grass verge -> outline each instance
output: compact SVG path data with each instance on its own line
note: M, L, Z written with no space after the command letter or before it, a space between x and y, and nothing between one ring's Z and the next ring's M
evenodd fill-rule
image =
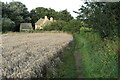
M118 48L117 43L118 42L117 39L113 41L111 40L104 40L103 42L97 33L88 32L90 33L85 33L77 34L76 33L75 38L77 45L76 43L76 48L81 54L83 71L82 73L84 74L86 78L117 78L118 76L118 56L116 52L114 51Z
M75 43L73 41L70 45L70 46L67 47L64 51L60 57L60 59L62 63L57 64L56 68L57 70L57 76L56 74L55 78L76 78L78 75L77 71L76 73L75 59L73 54L74 52L75 47Z

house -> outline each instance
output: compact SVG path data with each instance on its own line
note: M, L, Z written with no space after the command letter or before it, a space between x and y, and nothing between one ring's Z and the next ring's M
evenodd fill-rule
M21 23L20 26L20 31L23 30L33 30L32 24L30 23Z
M40 18L35 24L35 29L42 29L47 25L49 25L52 21L53 23L53 18L51 16L50 21L47 17L46 15L44 19Z

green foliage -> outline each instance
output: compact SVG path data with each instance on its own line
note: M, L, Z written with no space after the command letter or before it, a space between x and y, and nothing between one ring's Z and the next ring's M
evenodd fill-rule
M91 28L85 27L81 27L80 29L80 33L82 30L83 32L88 31L93 31L93 29Z
M54 9L41 7L37 7L37 8L31 10L30 12L30 16L32 20L31 21L34 27L35 25L35 24L40 18L44 18L46 16L50 18L51 17L53 17L55 20L57 16L57 13Z
M12 22L13 20L15 24L14 31L19 31L20 25L20 23L25 23L23 22L27 23L31 22L33 27L34 25L35 27L35 23L41 18L44 18L44 16L48 16L48 18L53 17L55 21L56 20L62 20L66 22L70 21L72 18L73 20L73 18L70 13L66 10L61 10L63 11L58 12L53 9L49 8L39 7L36 8L31 10L29 14L29 12L24 4L20 2L15 1L15 2L6 3L2 2L0 2L0 6L2 6L2 14L3 12L2 18L8 18L12 20ZM57 27L56 30L59 30Z
M7 18L2 18L2 31L4 32L9 31L13 31L15 26L15 24L11 19Z
M58 15L58 20L62 20L68 22L73 19L73 18L70 13L71 12L66 11L68 10L63 10L59 12L58 11L57 17Z
M82 60L81 62L82 62L83 71L82 73L86 76L84 77L91 78L117 78L118 76L118 56L116 52L117 48L118 48L117 43L118 43L118 39L112 40L107 39L103 41L102 41L100 36L99 35L99 34L91 32L87 33L81 32L80 34L76 34L75 37L76 43L77 41L76 49L78 49L80 51Z
M57 75L54 76L54 78L70 78L68 79L72 78L76 78L78 74L76 71L76 69L74 55L73 55L75 47L75 43L73 41L64 51L61 55L60 53L60 57L61 63L57 64L56 71L57 71Z
M76 20L74 19L70 21L67 25L63 27L63 31L74 32L80 32L80 27L84 26L83 25L83 24L80 20Z
M85 21L88 25L88 27L90 27L94 29L96 31L98 31L102 38L108 37L112 37L113 38L114 36L118 36L118 33L120 36L118 29L119 31L120 25L119 26L120 18L120 13L119 15L120 11L120 2L116 2L118 3L114 2L110 3L108 2L104 3L106 2L86 2L86 4L85 2L86 6L82 6L79 10L79 11L75 13L79 14L79 17L78 15L77 19L81 19Z
M6 3L2 3L2 13L3 13L2 17L4 18L8 18L15 22L14 32L15 31L19 31L20 23L26 22L30 22L31 18L28 16L30 16L28 11L27 10L26 6L22 3L20 2L11 2L8 4L9 3L4 4Z
M73 19L74 20L70 20L70 22L65 23L67 22L61 20L57 20L56 22L51 23L51 25L45 26L44 29L45 30L49 31L54 30L58 31L71 32L73 33L80 32L80 27L84 25L84 23L82 21Z
M44 18L46 15L48 18L53 17L54 19L55 20L61 20L67 22L71 20L72 18L73 20L73 18L70 13L66 10L63 10L59 12L55 11L54 9L41 7L37 7L36 9L32 9L30 12L30 16L32 20L31 21L34 27L35 23L36 21L37 23L37 20L41 19L39 18Z
M57 21L52 23L49 25L44 27L44 30L50 31L53 30L62 31L62 29L67 23L65 21L57 20Z

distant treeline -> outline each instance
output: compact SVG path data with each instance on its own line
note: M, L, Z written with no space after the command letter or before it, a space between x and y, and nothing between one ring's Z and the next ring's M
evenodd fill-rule
M16 2L4 3L3 2L1 3L2 9L2 22L3 20L2 26L2 30L5 31L19 31L19 29L20 23L27 22L28 22L32 23L33 27L35 26L35 22L39 19L45 17L43 16L48 16L48 18L52 17L57 21L48 26L46 26L44 30L57 30L61 31L76 32L80 32L80 28L83 27L87 27L87 31L85 32L89 32L88 29L99 33L102 38L111 37L111 38L115 37L120 36L120 31L119 33L120 27L120 2L85 2L85 6L83 6L77 11L72 11L79 15L76 18L75 20L71 15L70 12L69 12L66 10L58 11L60 12L53 10L55 9L48 8L38 7L34 9L33 9L29 12L24 4L20 2Z
M26 5L20 2L16 2L16 1L14 2L7 3L1 2L0 1L0 6L2 6L2 21L3 21L2 25L2 29L3 33L5 31L19 31L20 23L24 23L25 21L25 23L29 22L32 23L33 27L35 24L35 22L41 18L43 18L45 16L52 17L56 20L62 20L66 22L69 22L72 18L73 20L73 18L70 13L71 12L69 12L66 10L58 11L60 12L53 10L55 9L40 7L35 8L37 9L33 9L29 12L27 8L26 9Z

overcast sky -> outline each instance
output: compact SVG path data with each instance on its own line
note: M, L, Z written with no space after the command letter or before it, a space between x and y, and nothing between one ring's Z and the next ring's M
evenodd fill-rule
M51 8L57 11L63 10L67 9L71 14L72 16L76 17L77 15L72 11L77 11L81 6L82 4L83 6L83 1L81 0L14 0L15 1L19 1L26 5L26 7L27 7L29 11L36 8L36 7L40 7ZM5 2L9 2L13 1L13 0L1 0Z

